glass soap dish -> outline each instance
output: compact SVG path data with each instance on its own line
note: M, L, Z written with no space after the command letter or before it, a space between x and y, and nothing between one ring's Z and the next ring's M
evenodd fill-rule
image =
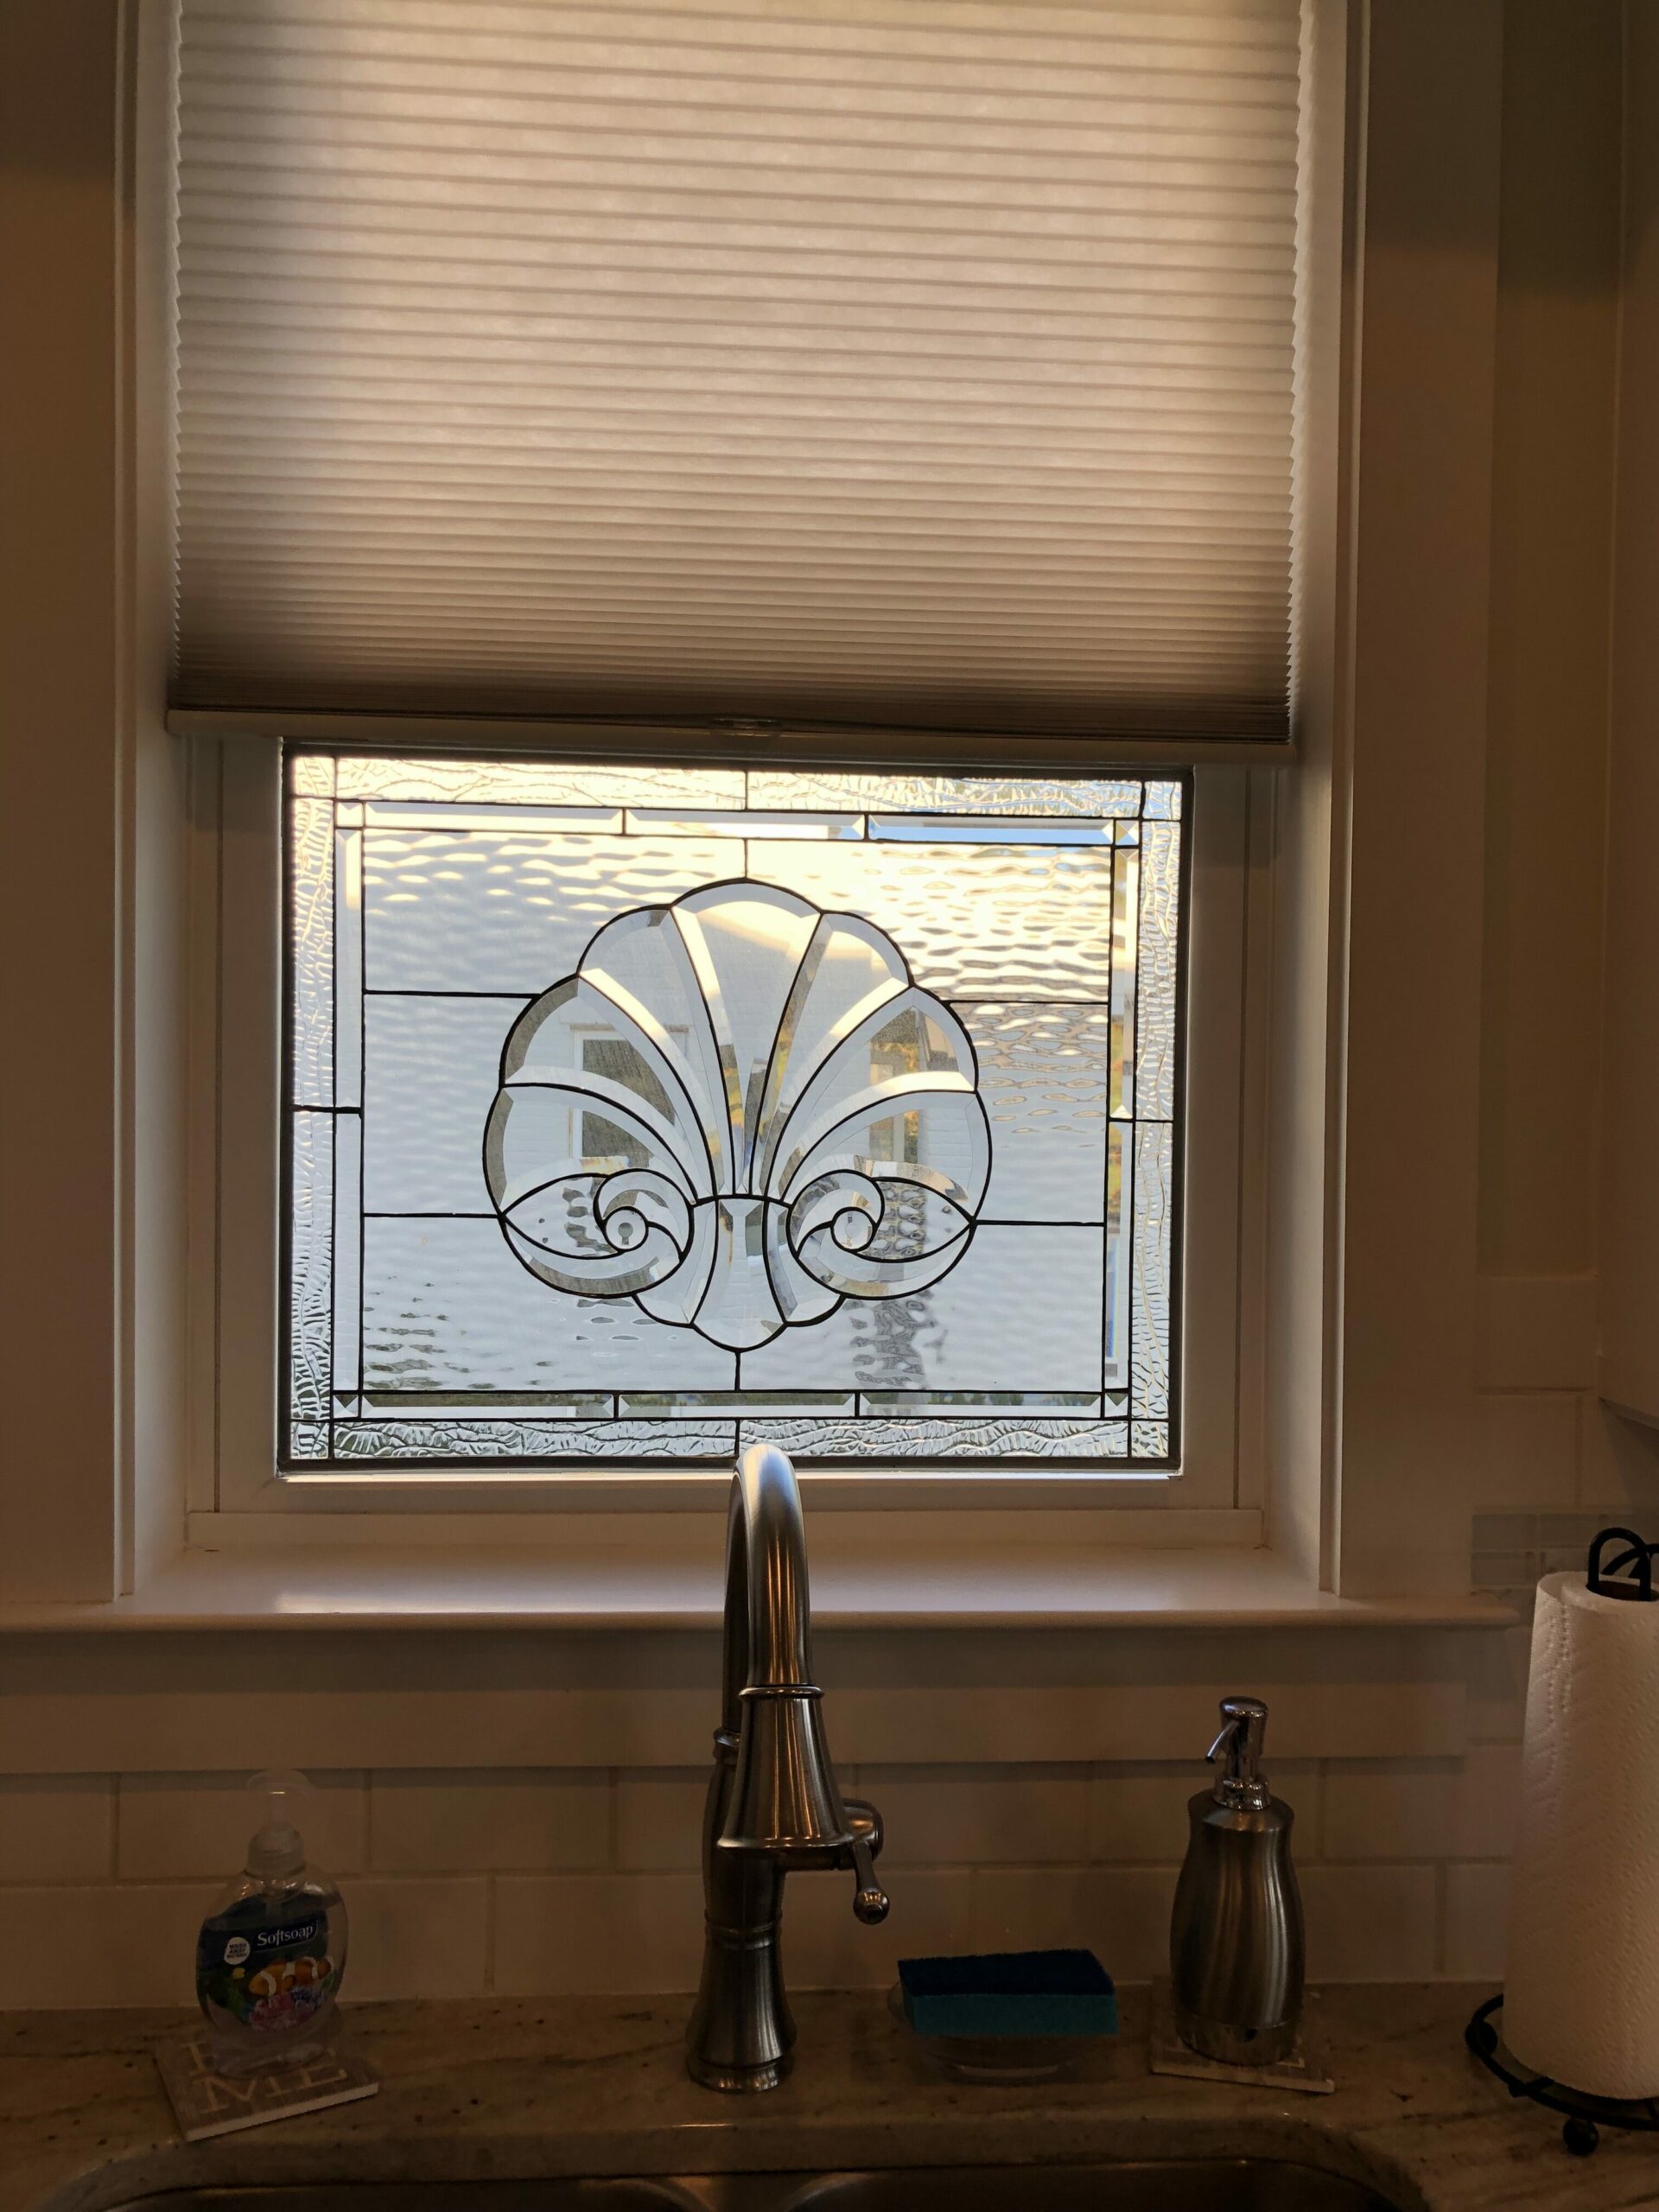
M1034 2084L1071 2078L1093 2045L1107 2038L1090 2034L1028 2036L929 2036L913 2031L906 2012L902 1986L895 1981L889 1993L887 2008L900 2029L912 2039L925 2064L944 2078L988 2086Z

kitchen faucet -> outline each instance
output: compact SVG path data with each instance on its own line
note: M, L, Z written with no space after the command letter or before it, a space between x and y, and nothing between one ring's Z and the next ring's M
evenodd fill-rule
M874 1859L882 1843L882 1822L872 1805L841 1797L822 1726L820 1690L810 1679L810 1607L804 1523L799 1493L790 1459L776 1447L758 1444L742 1452L734 1481L728 1513L724 1607L722 1711L703 1823L705 1950L699 1992L687 2030L688 2069L697 2082L722 2091L776 2088L791 2069L795 2031L781 1977L778 1942L785 1873L848 1868L855 1874L854 1915L868 1925L886 1918L889 1900L875 1879Z

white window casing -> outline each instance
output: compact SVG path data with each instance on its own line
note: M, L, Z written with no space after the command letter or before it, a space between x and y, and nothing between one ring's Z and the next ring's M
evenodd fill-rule
M276 1377L281 1066L279 753L265 744L197 740L194 936L199 969L218 979L196 1001L217 1007L217 1050L201 1055L195 1107L198 1147L216 1163L194 1179L200 1230L192 1236L196 1373L216 1376L214 1415L197 1420L191 1499L198 1514L503 1511L721 1503L722 1475L579 1468L492 1471L486 1466L276 1475ZM1266 966L1266 872L1249 865L1253 810L1258 862L1272 772L1205 768L1195 778L1186 1004L1187 1097L1183 1253L1182 1462L1175 1477L1078 1466L1063 1472L918 1471L912 1468L815 1469L805 1478L815 1497L847 1505L1004 1502L1190 1511L1238 1513L1241 1535L1257 1526L1262 1475L1249 1416L1241 1419L1240 1281L1260 1250L1262 1181L1242 1152L1247 1024L1259 1020ZM1246 1407L1260 1388L1254 1376L1242 1385Z

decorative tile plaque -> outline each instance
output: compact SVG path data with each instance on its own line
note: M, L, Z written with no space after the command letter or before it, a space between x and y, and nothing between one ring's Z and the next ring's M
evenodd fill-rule
M156 2048L156 2062L185 2140L195 2141L371 2096L381 2085L365 2062L348 2049L331 2049L308 2060L233 2076L222 2075L213 2065L206 2033Z

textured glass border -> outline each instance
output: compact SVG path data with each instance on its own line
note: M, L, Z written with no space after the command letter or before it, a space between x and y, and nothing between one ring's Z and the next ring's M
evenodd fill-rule
M449 754L385 762L352 749L314 745L286 747L283 817L283 1067L278 1462L283 1471L382 1472L448 1462L483 1479L492 1468L703 1472L764 1433L810 1464L900 1463L908 1472L992 1461L1013 1470L1168 1473L1179 1464L1185 1022L1192 848L1190 773L1136 772L1091 779L655 768ZM772 1393L778 1411L760 1414L755 1393L573 1390L467 1407L465 1395L365 1389L362 1306L363 828L419 826L471 804L485 826L556 805L575 828L657 833L901 842L1116 845L1109 1007L1113 1038L1106 1116L1106 1219L1120 1230L1104 1290L1101 1392L849 1391ZM322 853L308 915L296 911L296 838ZM558 799L537 797L537 778L557 776ZM937 1440L916 1435L921 1420L938 1424ZM1103 839L1090 815L1115 818ZM1140 791L1138 819L1124 806Z

